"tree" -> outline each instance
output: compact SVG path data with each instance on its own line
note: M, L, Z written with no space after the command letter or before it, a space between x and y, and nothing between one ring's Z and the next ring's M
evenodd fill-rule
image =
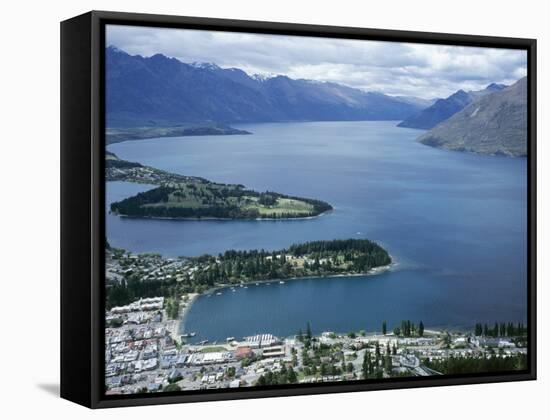
M291 365L288 369L287 374L287 379L288 383L296 383L297 381L297 375Z
M362 369L362 374L364 379L368 378L372 368L371 367L372 363L371 362L371 356L369 351L368 348L365 352L363 360Z
M390 355L389 354L385 356L384 361L384 367L387 373L390 373L392 369L392 360Z
M309 346L310 343L312 338L312 332L310 323L308 320L307 324L306 333L307 345Z
M418 335L421 337L423 337L424 331L424 325L422 321L420 321L418 328Z
M401 329L399 327L395 327L393 331L393 334L396 336L400 336L401 334Z
M407 323L404 319L401 323L401 331L402 333L406 338L409 334L408 333L407 327Z
M481 323L476 323L475 328L475 333L474 331L475 336L481 336L483 331L483 327L482 327Z
M179 316L179 300L176 298L169 298L166 300L165 309L167 314L169 318L173 319L177 319Z
M168 385L163 388L163 392L174 392L181 391L181 387L177 384L175 383L173 383Z
M382 334L385 335L386 335L387 331L387 325L385 319L382 324Z

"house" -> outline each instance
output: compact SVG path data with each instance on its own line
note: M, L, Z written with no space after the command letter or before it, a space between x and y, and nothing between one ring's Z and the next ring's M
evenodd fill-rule
M253 351L251 347L249 346L241 346L236 349L235 354L236 359L239 360L250 357L253 355Z
M285 355L285 346L283 345L272 345L274 346L264 347L262 352L262 356L266 358L279 357L284 357Z

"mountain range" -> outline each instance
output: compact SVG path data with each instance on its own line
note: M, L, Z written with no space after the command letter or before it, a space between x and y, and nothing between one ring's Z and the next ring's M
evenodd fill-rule
M473 102L488 94L500 91L506 87L505 85L493 83L482 90L478 91L469 91L459 90L445 99L438 99L430 106L407 118L397 125L401 127L423 129L430 129L460 111Z
M483 96L432 129L420 136L418 140L424 144L451 150L510 156L525 156L527 152L527 78L524 77L511 86L496 92Z
M429 105L426 100L408 97L394 97L376 92L369 92L335 83L290 78L286 76L263 77L251 76L238 68L223 68L211 63L187 63L159 54L148 57L128 54L114 46L106 48L106 95L107 127L116 127L189 123L198 124L207 122L223 123L295 121L352 120L403 120Z

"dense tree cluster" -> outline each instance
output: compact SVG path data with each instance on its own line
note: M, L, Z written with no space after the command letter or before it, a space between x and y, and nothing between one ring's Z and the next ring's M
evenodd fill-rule
M486 324L479 323L475 324L474 333L477 336L502 337L511 337L522 336L527 334L527 328L521 323L515 324L511 322L507 323L501 323L495 322L494 326L490 327Z
M256 384L258 386L282 385L296 383L297 381L297 376L292 366L287 367L284 364L279 372L272 372L270 371L260 376Z
M306 346L302 354L303 373L307 376L313 375L330 376L353 372L353 364L349 363L347 365L342 352L342 348L340 344L330 346L322 343L316 343L315 347ZM306 344L307 340L303 343Z
M163 387L162 390L164 392L176 392L181 391L181 387L177 384L176 383L172 383Z
M107 285L106 290L106 308L109 309L115 306L123 306L141 298L161 296L170 297L190 291L173 279L161 281L155 280L143 280L137 275L131 275L121 281L116 283Z
M495 372L503 372L515 370L523 370L527 368L527 355L523 354L518 354L509 357L483 356L450 357L446 359L429 361L425 360L425 365L430 368L438 372L445 374L463 374L472 373Z
M390 256L384 249L375 243L367 240L349 239L351 240L339 240L310 242L299 245L293 245L287 249L270 252L263 250L241 251L229 250L217 257L207 256L200 257L200 261L208 264L208 268L195 274L195 279L201 283L211 285L218 283L233 283L259 280L280 279L318 275L321 276L344 273L363 273L375 267L387 265L392 262ZM295 257L307 258L301 265L296 262Z
M395 327L393 331L394 335L407 337L416 336L422 337L424 334L424 325L421 320L417 326L409 320L403 320L400 327Z
M179 300L176 296L176 298L167 298L165 301L165 309L167 314L169 318L174 319L180 318L179 317L180 306L179 304Z
M371 268L391 264L391 259L387 251L374 242L364 239L346 239L344 240L318 241L308 242L300 244L296 244L289 247L288 252L296 256L313 255L315 259L331 258L336 254L341 256L343 261L351 263L353 271L367 271Z
M258 197L258 203L265 206L272 206L276 204L277 202L277 196L268 192L264 192L266 193L260 193Z

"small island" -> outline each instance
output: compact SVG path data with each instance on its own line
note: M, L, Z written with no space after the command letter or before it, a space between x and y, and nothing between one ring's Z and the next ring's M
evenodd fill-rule
M107 152L106 161L106 181L125 181L158 185L158 187L111 204L110 210L115 214L128 217L182 219L291 219L315 217L333 209L331 205L321 200L290 196L270 191L260 192L251 190L240 184L229 184L215 183L200 177L193 177L175 174L120 159L114 154Z
M138 297L163 296L169 299L187 293L204 293L215 288L233 285L240 285L253 282L302 278L309 277L316 278L330 276L348 276L379 273L390 266L392 260L387 251L375 242L365 239L344 239L307 242L276 251L252 250L247 251L229 250L217 256L209 255L168 259L156 254L132 255L123 250L107 248L107 308L127 304Z

